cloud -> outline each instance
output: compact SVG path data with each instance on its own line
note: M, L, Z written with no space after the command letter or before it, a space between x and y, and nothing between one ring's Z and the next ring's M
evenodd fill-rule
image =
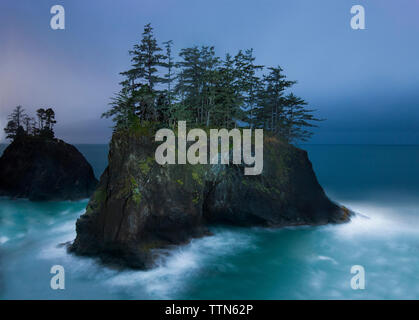
M416 85L419 81L418 43L414 42L419 24L414 15L417 5L401 6L396 3L389 5L370 4L369 16L376 26L361 33L348 28L350 15L347 3L325 0L327 5L320 7L313 2L276 1L265 7L248 0L243 0L240 8L221 0L214 0L217 4L209 8L192 0L186 0L181 3L168 1L154 1L147 4L129 0L123 8L112 1L103 1L99 9L97 5L76 1L62 1L71 17L65 32L51 30L45 20L50 8L34 4L29 0L23 0L31 10L26 9L9 1L0 1L0 19L4 25L0 30L0 41L2 45L0 52L0 118L17 105L22 105L32 115L38 107L54 106L58 123L56 129L58 136L73 142L106 142L109 137L108 125L99 116L108 108L109 98L119 90L120 72L129 69L130 58L127 52L140 37L144 23L152 22L159 42L170 39L175 43L174 54L180 48L195 45L215 45L218 54L222 56L226 52L234 53L241 48L255 48L258 64L271 65L281 64L290 80L300 81L292 90L310 103L310 107L318 110L319 117L329 119L321 125L312 142L326 143L417 143L418 131ZM205 18L199 14L203 10L208 13ZM219 4L223 4L223 10L218 10ZM212 19L217 14L217 23ZM382 68L390 64L393 68Z

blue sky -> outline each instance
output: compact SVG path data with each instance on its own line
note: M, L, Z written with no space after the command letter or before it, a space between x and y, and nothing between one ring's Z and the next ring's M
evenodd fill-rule
M244 0L119 0L74 0L62 1L2 0L0 4L0 125L4 126L7 115L15 105L22 104L29 113L42 106L55 106L58 123L57 136L73 143L106 143L111 136L110 123L99 118L106 109L110 97L119 90L119 72L127 69L129 65L128 51L140 38L144 24L152 22L158 41L174 40L176 52L181 48L196 45L214 45L218 55L223 56L226 52L235 53L240 49L254 48L258 63L268 66L281 65L290 79L299 81L293 91L308 101L319 117L325 118L311 143L342 143L419 144L419 0L260 0L256 1ZM56 4L62 4L66 11L66 29L54 31L50 27L50 7ZM366 30L355 31L350 28L351 6L362 3L366 11Z

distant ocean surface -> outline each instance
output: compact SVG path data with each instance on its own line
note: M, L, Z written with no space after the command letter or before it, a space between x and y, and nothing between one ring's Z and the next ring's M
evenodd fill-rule
M148 271L117 271L106 268L89 258L82 258L67 254L62 244L75 239L75 221L84 212L87 201L34 203L24 200L13 201L0 198L0 299L419 299L419 146L333 145L302 145L308 152L318 179L331 199L340 203L359 213L349 224L278 229L248 228L213 228L214 236L198 239L172 250L158 261L156 268ZM107 165L107 145L77 145L93 167L98 178ZM51 290L50 285L50 267L57 264L64 266L66 274L65 290ZM349 284L352 276L350 272L352 265L363 265L366 273L366 290L353 290ZM0 155L5 146L0 146Z

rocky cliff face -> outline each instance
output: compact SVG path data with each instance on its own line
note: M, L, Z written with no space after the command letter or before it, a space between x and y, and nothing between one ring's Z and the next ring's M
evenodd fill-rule
M0 159L0 195L18 198L28 198L33 201L56 200L75 200L90 197L96 187L97 183L92 169L90 165L83 156L75 147L57 139L45 139L37 137L27 136L22 136L14 140L6 149Z
M99 185L89 203L85 214L78 219L76 226L77 236L69 250L81 255L98 256L105 262L136 268L147 268L152 265L154 249L187 242L191 238L209 234L207 226L211 224L226 224L246 226L254 225L279 227L294 225L336 223L346 221L349 217L349 213L328 199L316 178L306 152L272 138L266 138L264 142L264 172L258 176L244 176L242 167L235 165L158 165L155 161L154 155L157 145L149 135L132 132L114 133L110 146L109 165L101 177Z

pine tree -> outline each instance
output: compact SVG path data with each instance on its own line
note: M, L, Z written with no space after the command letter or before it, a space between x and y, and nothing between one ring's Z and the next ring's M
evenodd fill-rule
M189 106L192 119L183 119L195 122L195 124L200 124L200 113L201 95L202 77L203 71L200 59L200 51L197 46L196 47L182 49L179 55L182 59L175 65L180 69L179 76L180 80L175 89L177 94L182 97L181 104L185 106Z
M177 121L182 120L197 126L232 128L244 124L252 128L256 127L267 130L291 143L308 139L311 135L309 128L314 127L313 121L320 121L312 115L313 110L307 109L305 101L291 94L285 97L285 91L297 82L287 80L280 66L268 68L268 74L261 76L264 66L255 64L254 50L239 51L234 58L227 54L224 61L215 55L215 49L211 46L193 47L182 49L179 54L180 60L175 64L172 52L172 41L164 42L165 56L154 37L151 26L147 24L144 29L142 41L130 51L132 68L121 74L126 78L121 83L123 89L110 101L111 109L103 114L103 117L111 117L116 124L115 130L129 128L133 125L142 125L143 121L151 121L164 125L175 126ZM47 119L40 118L41 128ZM179 72L174 72L175 67Z
M158 114L158 110L157 101L159 92L155 87L166 82L166 78L159 76L159 69L166 66L164 61L167 57L159 52L163 51L158 45L153 33L153 29L149 23L144 28L141 43L134 45L134 49L129 51L131 57L132 67L130 70L120 73L126 78L121 83L123 87L121 91L121 95L128 95L132 98L132 102L137 115L143 120L157 120ZM107 113L103 114L106 118Z
M18 127L15 121L11 120L9 120L4 130L6 134L6 139L14 140L17 134L18 128Z
M214 117L215 119L214 124L221 127L231 128L237 126L237 121L244 119L245 115L241 107L243 102L243 98L240 93L239 87L237 85L237 73L234 67L234 61L231 56L227 53L226 57L221 66L217 71L216 83L215 106L216 104Z
M295 84L297 82L287 80L282 68L278 66L279 67L268 67L269 73L263 77L263 88L259 91L258 95L260 107L257 111L256 120L258 125L263 127L267 130L269 130L275 133L279 130L280 125L283 120L283 110L285 101L283 96L285 90Z
M26 132L26 134L30 135L34 135L35 134L36 122L34 118L26 115L23 120L24 128Z
M314 133L305 128L317 127L318 126L312 123L314 121L323 121L320 119L315 118L312 113L316 110L310 110L305 108L307 102L291 93L285 97L285 110L284 114L285 114L284 122L281 128L280 132L280 136L284 138L288 143L294 143L300 141L307 141Z
M56 123L54 110L51 108L43 109L45 108L40 108L35 112L37 113L38 121L38 127L35 131L34 134L40 136L44 138L53 139L54 137L54 133L53 128Z
M115 97L111 98L110 106L112 106L111 109L101 115L104 118L112 118L115 123L115 129L125 129L129 128L131 123L132 123L136 117L133 99L126 90L121 90Z
M200 59L202 71L201 97L200 118L200 123L208 127L212 124L212 113L214 113L215 105L217 82L219 79L219 75L218 68L220 63L220 59L215 56L215 50L213 46L211 47L205 46L201 47L200 54Z
M54 129L53 131L54 126L57 122L55 119L55 113L53 109L51 108L49 108L45 110L45 135L46 135L50 138L54 138Z
M41 108L37 109L36 113L38 120L38 130L41 131L44 129L46 118L46 113L44 108Z
M17 106L13 111L8 117L8 122L6 128L4 128L4 130L6 134L6 138L12 140L23 133L24 133L24 127L23 129L24 121L25 117L28 116L24 113L24 109L20 106Z
M56 123L54 110L51 108L46 109L41 108L37 110L38 123L33 118L24 113L24 109L20 106L17 106L8 118L9 120L7 125L4 130L8 139L14 140L17 136L25 135L40 136L44 138L54 138L54 133L53 128Z
M159 53L163 50L158 45L153 33L153 29L149 23L144 28L141 43L134 45L133 50L128 51L131 56L132 68L129 70L120 74L126 77L126 79L122 84L129 91L136 90L139 86L147 85L150 91L153 91L155 85L159 83L164 83L165 79L158 75L158 67L163 67L166 56Z
M167 97L169 108L171 107L172 103L172 85L174 78L173 71L175 64L173 59L172 50L173 41L169 39L169 41L162 43L165 45L166 51L166 57L167 61L165 65L167 69L167 74L166 72L165 77L167 85Z
M240 50L238 54L235 57L235 63L236 69L238 73L238 82L241 92L243 93L245 105L245 109L247 113L247 119L246 119L249 124L250 128L254 128L255 118L255 110L257 107L258 93L261 87L262 82L257 73L262 70L264 66L254 64L255 58L253 55L253 49L249 49L244 52Z
M12 113L9 117L9 120L13 120L16 124L17 127L19 127L23 125L23 119L24 119L26 115L22 106L18 105L20 106L16 106Z

